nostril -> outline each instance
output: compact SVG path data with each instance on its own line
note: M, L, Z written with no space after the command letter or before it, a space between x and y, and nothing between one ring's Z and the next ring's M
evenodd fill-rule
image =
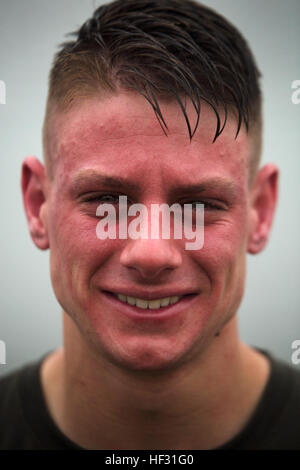
M160 275L162 271L169 270L167 271L173 270L181 266L182 262L182 257L179 249L171 245L170 240L148 240L141 239L133 241L127 243L122 252L120 258L120 262L124 267L136 269L143 277L152 278Z

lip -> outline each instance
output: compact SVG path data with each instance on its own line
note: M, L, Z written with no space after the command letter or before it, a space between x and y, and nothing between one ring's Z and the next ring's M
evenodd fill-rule
M101 291L105 298L116 310L130 318L137 321L165 321L176 317L185 312L187 308L189 308L198 296L198 294L177 294L177 295L184 295L177 303L157 309L144 309L134 306L128 304L119 300L111 291ZM146 300L151 300L159 298L163 298L163 296L158 297L156 292L156 297L152 296L147 298L140 295L132 295L133 297L142 298ZM165 298L172 295L170 295L164 295ZM128 293L123 295L129 295Z
M155 292L150 292L149 290L137 289L127 289L127 290L120 288L120 290L102 289L103 292L108 292L108 293L117 295L119 294L136 298L147 300L153 300L160 299L168 297L176 296L180 297L182 296L195 295L199 292L192 291L191 289L187 290L179 289L167 290L165 289L155 290Z

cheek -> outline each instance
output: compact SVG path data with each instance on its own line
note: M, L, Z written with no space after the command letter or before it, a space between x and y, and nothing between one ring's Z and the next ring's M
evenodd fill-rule
M75 298L82 298L87 297L89 288L94 274L107 260L116 249L115 240L98 240L96 233L96 227L99 220L88 216L79 212L66 208L65 210L58 210L51 214L51 221L49 229L51 278L55 291L60 293L60 296L68 294L72 294Z
M246 219L246 215L241 213L239 218L232 220L220 221L205 227L204 240L204 247L200 250L194 256L195 261L201 266L210 282L210 289L215 292L218 297L222 298L226 295L231 295L232 292L240 286L244 278L247 240Z
M246 253L245 255L246 239L245 235L228 230L215 229L208 230L204 247L199 253L196 260L204 273L207 283L204 279L204 285L208 285L208 289L205 293L204 299L205 309L207 313L207 320L214 328L214 321L218 321L219 331L230 321L237 311L241 302L244 293L245 265Z

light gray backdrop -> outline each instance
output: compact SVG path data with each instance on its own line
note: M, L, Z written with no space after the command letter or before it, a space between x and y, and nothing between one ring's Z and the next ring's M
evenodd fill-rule
M47 77L53 55L64 38L64 34L77 28L92 14L94 8L105 2L89 0L0 0L0 79L6 83L6 104L0 104L0 183L1 193L0 204L1 224L0 237L1 263L0 286L0 338L6 345L6 365L0 365L0 375L38 357L62 343L60 308L54 296L50 282L47 252L39 251L33 244L28 233L20 192L20 172L22 159L30 153L42 159L41 131L47 90ZM265 130L263 163L274 162L281 168L280 201L270 242L266 250L258 256L248 256L248 277L246 293L239 313L241 336L246 342L269 350L291 364L291 341L300 338L299 301L300 297L299 280L300 203L298 182L300 175L300 105L291 103L292 82L300 78L300 0L210 0L204 2L226 16L243 32L253 50L263 75Z

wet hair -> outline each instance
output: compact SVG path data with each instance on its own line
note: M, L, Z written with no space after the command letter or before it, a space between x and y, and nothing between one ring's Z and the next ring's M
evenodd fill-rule
M259 80L260 74L249 46L239 31L224 17L203 5L190 0L117 0L97 8L92 16L76 31L69 34L73 39L63 43L54 60L49 79L49 91L44 130L47 126L47 117L53 104L60 110L66 110L75 102L86 97L95 96L103 91L134 90L143 96L150 103L163 130L167 135L168 127L159 105L159 99L176 100L184 116L189 136L191 140L198 127L202 103L207 103L215 113L216 121L215 141L224 129L229 111L236 116L237 124L236 137L244 123L247 132L253 128L258 134L261 127L261 94ZM196 124L192 127L186 108L186 99L189 99L196 113Z

